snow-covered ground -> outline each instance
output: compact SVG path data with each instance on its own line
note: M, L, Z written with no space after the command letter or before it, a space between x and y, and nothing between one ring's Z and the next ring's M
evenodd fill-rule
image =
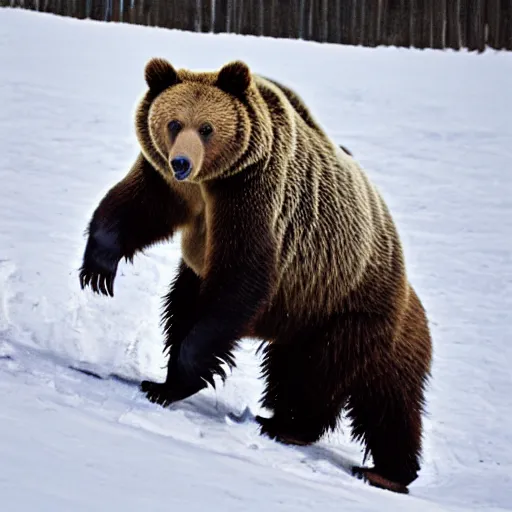
M512 511L512 54L488 52L482 55L448 52L358 48L228 35L203 35L148 28L81 21L0 8L0 508L6 511L216 510L271 511ZM234 58L244 58L254 70L289 84L301 93L333 138L348 147L366 167L388 201L403 237L410 276L429 313L435 345L434 377L428 396L424 466L408 497L374 489L348 475L348 466L361 462L361 448L350 442L346 425L313 448L284 447L259 436L253 423L234 424L225 418L228 412L240 413L247 405L256 410L261 387L255 341L247 340L238 353L239 366L223 388L206 391L167 410L146 402L133 385L111 380L98 380L66 368L70 364L94 367L96 372L119 374L129 378L164 377L159 319L160 299L173 275L179 254L179 243L159 246L136 258L135 265L121 264L114 300L79 291L78 271L85 242L83 231L98 200L126 172L137 152L133 126L134 104L144 89L143 67L151 56L165 56L177 66L211 70Z

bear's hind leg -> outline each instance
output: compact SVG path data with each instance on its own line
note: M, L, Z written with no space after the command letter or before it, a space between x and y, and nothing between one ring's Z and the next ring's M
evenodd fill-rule
M335 428L342 408L346 401L345 389L340 376L340 367L336 350L338 343L332 331L313 330L296 335L284 343L275 342L266 346L262 368L267 381L261 404L275 413L271 418L257 417L261 427L261 433L286 444L309 445L320 439L326 432Z
M354 473L364 478L372 485L397 492L407 493L407 486L417 478L420 465L422 426L422 414L424 402L424 387L426 380L426 374L421 375L416 368L401 368L392 355L385 367L385 371L380 371L376 368L371 370L375 375L367 376L366 382L360 382L351 391L347 411L352 423L352 435L355 440L363 442L366 447L366 454L371 453L374 464L374 468L354 468Z
M200 278L181 260L177 275L171 285L169 293L165 296L162 314L162 323L165 339L165 350L169 351L168 369L166 381L162 383L147 381L141 382L141 389L150 401L165 406L175 401L186 398L206 387L206 383L202 381L193 383L186 383L178 377L177 362L182 341L189 332L196 320L196 312L201 283Z
M352 434L355 439L363 442L366 447L366 453L371 453L374 464L373 468L354 468L355 472L369 481L372 485L397 492L408 493L407 486L417 478L419 469L422 444L422 416L425 400L425 388L430 376L432 353L432 343L424 310L415 292L411 288L408 308L404 317L401 331L388 351L381 354L351 388L347 411L352 421Z

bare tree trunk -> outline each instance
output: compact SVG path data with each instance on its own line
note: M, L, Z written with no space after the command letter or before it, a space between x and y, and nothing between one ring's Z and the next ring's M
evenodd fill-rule
M319 29L319 40L325 43L328 39L328 22L329 4L329 0L321 0L318 5L320 12L318 17Z
M385 27L386 7L386 0L378 0L376 28L376 41L377 45L383 44L383 40L385 32Z
M340 7L341 12L340 17L341 17L340 26L340 43L345 44L353 44L352 25L352 19L353 7L352 5L355 0L342 0L342 3Z
M397 12L398 20L396 32L396 45L403 47L411 47L413 44L413 9L410 0L399 0L397 7Z
M232 5L234 0L227 0L226 16L225 27L225 31L229 33L230 32L232 31L232 13L233 7Z
M363 44L369 47L375 47L377 43L377 32L378 10L378 0L370 0L367 4L365 23L365 36Z
M281 11L285 19L287 29L286 32L286 37L295 39L299 37L300 29L300 0L288 0L282 3Z
M306 4L306 0L300 0L299 3L299 23L298 21L299 29L298 38L301 39L305 39L305 34Z
M467 47L468 39L468 4L470 0L460 0L460 12L459 16L460 24L461 47Z
M265 4L264 0L259 0L258 3L257 11L258 15L258 34L263 36L264 32L264 16Z
M446 47L446 37L447 19L446 21L447 11L446 2L451 0L434 0L432 4L432 8L433 10L432 14L433 38L432 47L440 49Z
M353 42L358 45L363 45L366 37L366 28L367 6L367 0L359 0L359 4L357 10L356 9L357 15L357 25L356 40Z
M91 7L90 18L94 20L102 20L104 11L103 0L91 0Z
M411 31L410 29L411 38L410 45L416 48L423 48L423 27L422 18L421 14L424 7L424 0L411 0Z
M400 34L401 30L409 30L409 19L404 19L401 4L401 0L388 0L387 4L388 10L387 8L386 39L386 44L398 46L401 45Z
M461 46L460 18L460 4L461 0L447 0L447 47L458 50Z
M512 0L501 0L500 19L500 36L498 46L499 49L505 49L512 50Z
M198 8L200 17L199 30L202 32L212 32L212 11L211 7L212 3L212 0L198 0L199 4Z
M500 35L500 0L487 0L486 3L487 36L487 44L495 49L499 47Z
M437 0L425 0L425 9L423 17L424 47L427 48L433 48L433 5Z
M307 20L306 39L310 41L313 37L314 29L314 0L310 0L308 1L307 10Z
M334 5L334 12L330 15L331 23L331 27L329 31L329 41L335 43L341 43L341 30L342 32L341 25L342 21L341 18L342 14L341 7L341 0L336 0L332 2Z
M227 16L227 9L228 7L227 0L214 0L215 4L215 9L214 32L217 33L227 32L226 24Z
M467 32L468 36L467 45L470 50L477 50L481 52L485 49L485 9L484 0L468 0L468 10L467 23L468 21Z

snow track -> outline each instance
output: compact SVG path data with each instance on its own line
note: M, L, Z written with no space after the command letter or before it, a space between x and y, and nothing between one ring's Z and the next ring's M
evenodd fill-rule
M228 35L202 35L132 26L81 21L17 10L0 9L0 495L3 511L134 510L311 511L512 511L512 199L512 55L493 52L477 55L450 52L358 48ZM390 205L404 242L410 278L428 310L435 346L434 374L428 397L423 470L406 497L371 488L348 474L350 465L361 462L362 450L350 442L347 424L313 448L289 448L260 437L253 421L231 422L229 414L241 414L247 406L256 413L261 389L255 341L245 340L237 354L238 366L223 388L205 391L166 410L145 401L134 383L144 378L164 378L159 316L160 300L174 274L179 256L179 240L152 248L131 265L120 264L114 300L81 292L78 280L86 224L100 197L127 171L137 152L133 126L133 106L144 89L143 67L152 56L165 56L177 66L211 70L234 58L244 58L253 69L295 87L336 142L343 144L362 162ZM101 379L70 369L69 365L125 379Z

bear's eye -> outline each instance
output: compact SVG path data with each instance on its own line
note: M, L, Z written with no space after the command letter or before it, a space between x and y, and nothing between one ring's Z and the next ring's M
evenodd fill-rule
M173 120L168 123L168 129L170 133L172 136L176 136L179 131L181 130L182 126L180 122L176 120Z
M212 135L213 131L213 127L208 123L203 123L199 129L199 133L203 139L207 139Z

